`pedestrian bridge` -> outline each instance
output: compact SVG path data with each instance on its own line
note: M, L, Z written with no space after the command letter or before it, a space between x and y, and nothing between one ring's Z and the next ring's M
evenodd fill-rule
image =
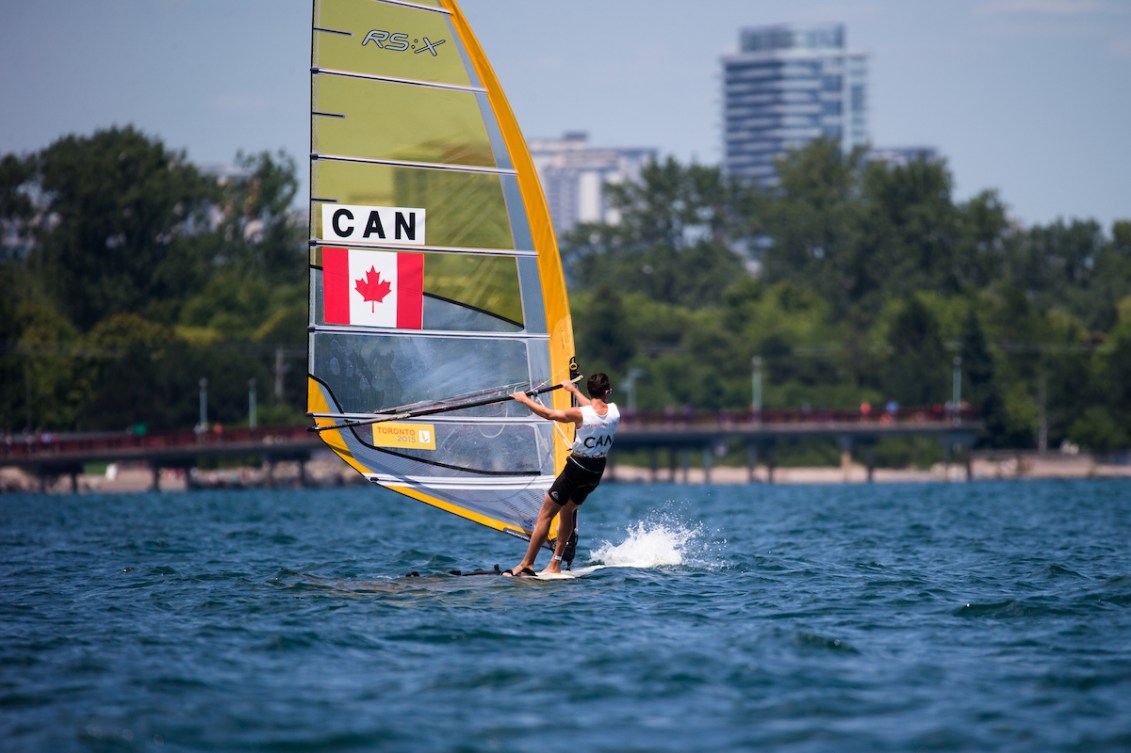
M889 437L931 436L939 441L948 464L958 450L970 478L969 453L981 425L964 413L948 412L943 406L870 414L857 411L796 411L772 410L755 413L727 411L624 412L616 441L617 450L643 450L648 453L653 480L686 481L693 453L701 453L702 465L708 479L717 449L736 442L746 448L750 481L758 464L764 464L772 482L775 444L784 440L834 441L841 450L841 465L847 468L856 452L862 452L870 481L873 473L872 449L878 440ZM303 427L274 427L201 433L192 430L138 435L128 433L46 434L7 438L0 453L0 466L16 466L35 474L44 489L48 479L69 475L73 492L78 490L78 477L88 465L116 463L145 463L153 472L153 489L158 489L162 468L190 469L207 460L244 458L266 467L269 484L273 467L279 462L299 462L301 480L306 480L305 466L314 454L326 448L317 436ZM609 456L615 464L618 452Z
M768 480L773 481L775 445L784 440L833 441L840 448L842 468L847 469L857 452L862 453L868 480L872 480L874 471L873 448L880 439L919 436L931 437L939 441L947 465L959 458L964 465L967 479L971 477L970 450L982 425L965 412L948 411L943 405L872 414L850 411L816 411L712 412L695 411L656 413L625 413L615 442L618 450L647 450L652 480L687 481L692 453L701 453L703 471L709 481L712 463L718 448L738 443L746 449L749 480L754 481L755 467L765 464ZM609 460L615 464L617 455L614 451ZM666 463L661 462L661 455L666 455Z

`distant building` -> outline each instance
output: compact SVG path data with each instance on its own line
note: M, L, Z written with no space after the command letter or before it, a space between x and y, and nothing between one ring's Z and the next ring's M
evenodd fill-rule
M59 220L57 214L47 214L47 197L39 190L28 193L32 204L32 215L27 218L0 218L0 259L25 258L35 247L37 234L41 229L53 227ZM230 205L211 204L206 207L206 216L202 218L191 216L180 223L180 232L190 235L216 231L222 224L234 222L244 241L257 244L264 239L265 223L262 217L241 215L237 208ZM220 187L239 186L254 178L254 172L248 168L222 163L201 163L194 165L200 174ZM297 227L307 225L308 207L304 204L288 212L287 221Z
M874 162L880 162L890 166L904 166L915 161L924 161L930 163L939 161L940 157L935 147L919 146L910 146L908 147L879 147L871 149L867 154L867 160Z
M222 163L200 163L197 168L203 176L213 179L217 185L222 187L243 185L254 178L253 171L245 167ZM259 243L263 240L264 226L263 220L259 217L245 216L238 219L239 230L244 240L251 243ZM209 208L208 231L216 230L221 224L232 221L237 209L230 205L214 205Z
M724 86L724 169L731 175L754 179L766 187L777 183L775 159L822 136L837 140L845 151L869 142L867 107L867 54L846 50L844 25L837 24L797 26L783 25L742 29L739 52L722 57Z
M602 223L615 224L620 221L617 212L609 207L606 201L604 189L605 184L639 180L645 166L656 159L657 150L650 148L599 148L588 145L588 134L584 132L566 132L561 139L530 139L528 146L541 181L556 231L559 235L572 230L578 223Z

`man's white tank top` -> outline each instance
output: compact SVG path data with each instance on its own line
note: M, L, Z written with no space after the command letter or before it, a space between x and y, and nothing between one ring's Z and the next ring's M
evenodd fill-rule
M611 448L619 422L620 416L619 411L615 403L608 403L608 410L605 416L600 416L591 405L581 407L583 422L581 426L577 428L572 449L573 455L583 457L596 458L605 457Z

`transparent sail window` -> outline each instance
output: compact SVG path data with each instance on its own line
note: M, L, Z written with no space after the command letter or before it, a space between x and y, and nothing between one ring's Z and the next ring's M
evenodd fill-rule
M397 472L408 474L444 477L463 477L467 472L489 475L552 475L552 457L547 453L552 444L552 426L547 423L433 422L426 424L435 435L435 450L387 449L374 456L373 463ZM364 426L354 430L358 438L368 446L371 442L372 430ZM389 455L394 455L428 464L425 468L396 463Z
M312 336L312 372L326 385L342 413L362 415L474 393L479 394L500 388L499 396L508 394L512 385L528 385L531 378L527 342L520 339L498 338L412 337L315 331ZM508 399L501 403L460 411L457 417L525 417L530 411Z

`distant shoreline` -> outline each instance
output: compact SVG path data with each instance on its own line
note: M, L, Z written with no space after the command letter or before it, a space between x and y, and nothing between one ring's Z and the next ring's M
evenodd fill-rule
M1031 479L1131 478L1131 464L1110 464L1100 462L1087 453L1075 454L1023 452L1012 454L996 453L975 454L970 465L972 480ZM270 479L261 468L236 468L217 470L193 471L191 480L185 473L166 469L159 476L159 491L178 492L196 488L284 488L301 486L298 463L279 463ZM84 474L78 477L79 493L138 493L152 490L154 474L146 467L114 466L105 474ZM778 467L773 470L772 484L868 484L867 467L855 463L845 467ZM648 468L613 463L607 473L606 483L669 483L697 485L705 483L707 475L702 468L676 469L674 481L670 468L659 469L655 474ZM874 468L872 481L876 483L945 483L966 481L966 467L958 462L947 465L939 463L928 469ZM313 460L307 464L305 474L309 487L365 486L362 477L332 455ZM35 493L39 491L38 480L14 468L0 468L0 492ZM718 466L709 471L710 484L741 485L751 483L748 468ZM52 480L45 491L49 494L70 494L71 488L69 476ZM758 465L752 483L771 483L765 465Z

